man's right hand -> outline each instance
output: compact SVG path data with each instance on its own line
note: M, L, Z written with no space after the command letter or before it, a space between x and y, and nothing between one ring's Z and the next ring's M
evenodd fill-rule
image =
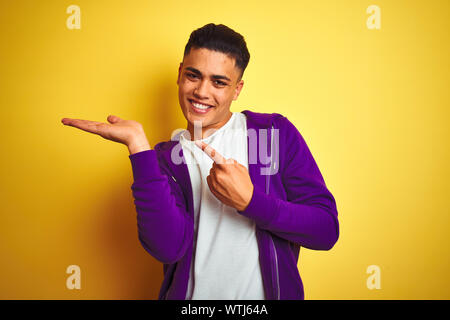
M93 121L78 119L64 118L60 121L65 125L72 126L88 132L96 134L108 140L121 143L127 146L131 155L132 154L146 150L150 150L150 146L146 137L143 127L139 122L132 120L124 120L111 114L107 119L109 123L105 123Z

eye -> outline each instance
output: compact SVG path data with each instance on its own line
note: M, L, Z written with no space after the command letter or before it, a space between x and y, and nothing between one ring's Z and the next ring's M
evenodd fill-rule
M218 85L223 86L227 85L227 84L219 80L217 80L214 82Z
M197 78L198 76L192 73L187 73L187 75L186 73L187 77L192 78Z

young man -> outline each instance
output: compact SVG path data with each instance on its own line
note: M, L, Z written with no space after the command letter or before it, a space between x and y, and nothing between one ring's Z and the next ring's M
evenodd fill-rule
M164 264L164 278L158 299L304 299L303 287L297 266L300 246L316 250L330 250L340 236L335 199L327 188L320 172L302 136L287 118L277 113L269 114L257 113L246 110L241 113L230 113L230 104L237 99L244 83L242 77L250 58L244 38L239 34L224 25L209 24L192 32L184 52L184 56L178 72L179 102L187 123L187 129L177 135L170 141L159 143L151 150L141 124L109 115L108 120L111 124L73 119L62 119L64 123L127 145L129 149L134 181L132 188L137 214L139 241L149 253Z

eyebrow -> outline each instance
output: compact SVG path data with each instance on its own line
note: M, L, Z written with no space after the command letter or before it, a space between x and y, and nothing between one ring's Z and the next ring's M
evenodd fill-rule
M223 80L227 80L231 82L231 79L223 75L213 75L210 77L216 80L223 79ZM198 69L191 67L186 67L186 70L188 70L198 75L202 75L202 74Z

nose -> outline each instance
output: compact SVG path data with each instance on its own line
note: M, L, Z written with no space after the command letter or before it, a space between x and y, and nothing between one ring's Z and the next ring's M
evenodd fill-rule
M208 95L207 94L208 90L207 85L208 87L208 84L206 80L201 80L203 81L199 81L197 86L194 90L194 94L197 99L207 99Z

